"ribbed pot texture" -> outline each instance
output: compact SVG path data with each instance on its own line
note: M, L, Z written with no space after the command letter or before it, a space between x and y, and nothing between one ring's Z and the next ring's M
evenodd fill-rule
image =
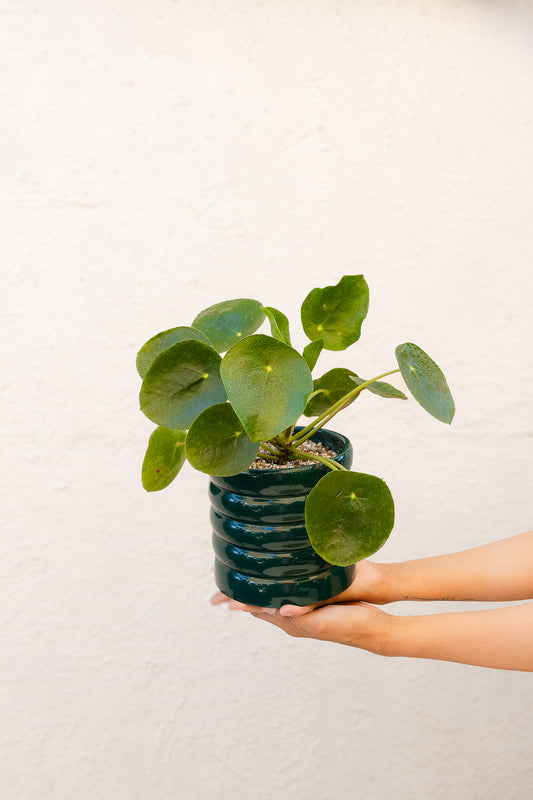
M271 470L251 469L231 477L211 477L209 487L215 558L215 578L218 588L226 595L241 602L257 606L278 608L287 603L305 605L324 601L344 591L351 584L355 568L334 566L323 560L312 548L305 527L304 505L307 495L320 478L330 471L325 465L311 462L308 466ZM338 453L334 460L348 468L352 465L353 450L349 440L341 434L323 429L312 438Z

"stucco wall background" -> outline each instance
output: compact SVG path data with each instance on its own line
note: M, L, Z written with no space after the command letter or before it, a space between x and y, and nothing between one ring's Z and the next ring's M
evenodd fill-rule
M390 561L457 550L530 529L532 478L532 132L533 4L526 2L391 1L367 2L105 0L81 3L2 0L0 34L2 288L4 335L2 383L3 513L1 558L0 783L5 800L155 800L225 796L319 800L324 798L518 800L532 789L531 676L442 663L385 659L337 645L290 639L271 626L208 604L213 588L206 478L188 467L166 492L147 495L140 486L140 466L151 426L138 409L135 352L154 332L189 322L201 308L229 297L252 296L290 315L296 344L305 344L297 322L300 303L311 287L336 283L343 274L364 273L371 287L371 307L360 342L344 354L323 357L321 368L346 364L365 376L394 366L394 345L415 340L443 366L455 396L458 416L450 428L431 419L414 403L393 403L366 396L343 415L340 427L354 440L357 467L385 478L397 502L397 527L378 558ZM394 606L393 613L429 613L455 604Z

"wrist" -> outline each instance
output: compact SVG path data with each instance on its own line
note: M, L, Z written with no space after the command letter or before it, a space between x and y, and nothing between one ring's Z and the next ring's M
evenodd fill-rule
M455 587L450 586L449 575L440 576L440 580L435 578L431 563L434 559L418 559L409 561L379 565L383 571L386 588L385 594L387 598L384 602L395 602L409 600L449 600L458 598L443 595L448 595L455 591Z
M378 598L374 601L383 604L394 602L405 599L405 588L403 585L403 577L402 564L394 563L383 563L381 564L376 564L382 579Z
M392 657L413 657L417 655L416 650L416 630L414 630L413 622L416 618L390 615L388 625L387 652L383 654Z
M402 643L404 636L402 630L402 622L405 618L395 616L379 610L375 609L376 613L368 630L367 642L362 643L358 636L358 641L354 642L355 646L363 647L369 651L382 656L390 657L401 655Z
M382 613L384 617L379 620L380 629L374 633L377 646L371 650L380 655L388 657L421 657L424 644L420 639L420 632L417 627L418 617L399 616Z

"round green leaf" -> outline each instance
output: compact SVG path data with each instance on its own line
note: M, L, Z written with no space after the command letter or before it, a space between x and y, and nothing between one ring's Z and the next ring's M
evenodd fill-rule
M358 340L360 336L362 323L367 314L369 302L369 291L367 283L362 275L344 276L337 285L313 289L304 300L301 311L301 317L304 330L307 336L313 341L322 339L324 348L331 350L342 350Z
M409 390L417 402L430 414L440 421L450 424L453 419L455 411L455 404L444 375L438 366L423 350L413 343L406 343L398 346L395 352L402 376Z
M147 417L159 425L169 428L180 429L188 429L199 413L209 406L226 400L226 393L220 375L220 356L211 347L200 341L186 340L177 343L161 352L155 359L145 375L140 394L140 407Z
M380 478L362 473L335 471L325 475L309 493L305 506L305 515L307 532L313 547L320 556L330 563L345 566L366 558L375 552L385 543L394 525L394 503L389 488Z
M144 377L150 366L157 356L161 352L177 342L185 340L199 340L209 345L210 343L206 336L198 330L188 327L183 326L167 330L157 334L145 343L138 353L136 364L140 377Z
M238 343L224 356L221 366L221 375L230 401L251 440L255 441L268 440L297 421L303 411L308 396L313 389L311 373L303 357L293 348L266 335L253 335Z
M253 443L247 435L240 421L229 403L220 403L205 409L194 421L187 436L186 457L194 468L211 475L220 476L235 475L247 469L255 459L259 449L259 442Z
M309 398L304 413L307 416L317 416L323 413L362 382L351 370L343 368L334 368L326 373L321 377L314 381L314 389L313 396ZM348 405L359 396L357 395L349 401Z
M285 344L290 345L291 343L290 339L289 324L287 317L280 311L272 307L263 307L263 311L270 321L271 333L274 338L285 343Z
M315 367L316 363L321 352L323 348L323 344L322 340L315 340L306 345L303 351L303 356L311 371Z
M226 351L241 339L243 339L256 331L265 319L261 303L252 299L234 299L213 305L198 314L192 323L193 327L204 333L217 351L221 353Z
M185 460L185 447L186 431L180 430L172 430L158 426L151 435L142 467L142 485L149 492L162 490L172 482L180 470Z

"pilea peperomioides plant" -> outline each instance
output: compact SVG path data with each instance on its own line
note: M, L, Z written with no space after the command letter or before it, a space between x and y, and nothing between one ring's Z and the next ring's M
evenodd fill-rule
M378 477L350 471L332 459L313 452L303 453L297 447L312 437L365 390L385 398L407 399L405 394L381 379L400 372L410 393L426 411L442 422L452 423L455 404L442 371L426 353L413 343L400 344L395 351L397 367L366 380L346 366L332 369L313 381L312 372L322 350L344 350L358 340L368 310L369 290L363 275L344 276L337 285L314 289L306 296L301 309L302 328L310 341L300 355L291 345L288 320L282 312L250 299L238 299L219 303L201 312L188 327L179 327L157 334L142 347L137 356L137 368L143 381L139 401L143 413L158 426L150 438L142 470L143 485L148 492L163 489L176 477L186 458L195 469L214 476L232 476L247 470L255 460L261 446L261 458L285 464L302 458L320 462L330 469L310 491L305 506L305 524L313 549L327 562L338 565L350 565L376 552L388 538L394 523L394 503L387 485ZM272 335L255 333L267 317ZM302 414L313 419L306 426L295 427Z

